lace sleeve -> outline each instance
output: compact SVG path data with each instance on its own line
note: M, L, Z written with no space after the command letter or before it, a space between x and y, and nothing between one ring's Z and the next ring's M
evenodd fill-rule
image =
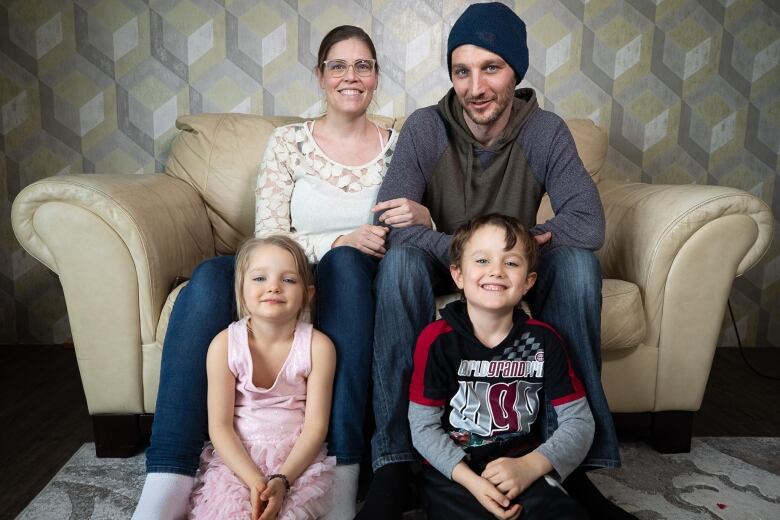
M290 212L290 205L294 184L294 179L291 168L293 159L291 155L299 152L293 147L288 146L284 138L285 128L278 128L270 136L260 168L255 193L256 197L255 236L260 237L278 234L290 236L302 246L310 262L317 262L316 247L316 237L311 237L297 233L292 226Z

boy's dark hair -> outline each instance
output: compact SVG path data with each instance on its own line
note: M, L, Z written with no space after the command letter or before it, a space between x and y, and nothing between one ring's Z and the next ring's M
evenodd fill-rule
M486 226L491 225L504 229L506 240L505 251L512 250L519 240L522 245L528 272L534 271L538 257L538 246L532 234L514 217L496 213L492 213L477 217L460 226L454 233L449 250L450 264L460 267L465 244L473 235L476 231Z

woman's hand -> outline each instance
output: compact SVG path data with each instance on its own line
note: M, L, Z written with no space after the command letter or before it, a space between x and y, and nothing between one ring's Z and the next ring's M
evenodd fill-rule
M386 252L385 243L385 239L388 231L387 227L364 224L359 227L350 233L339 237L333 242L332 247L343 246L349 246L355 248L364 253L378 258L382 258Z
M259 519L260 520L272 520L276 518L280 510L287 490L282 479L274 478L267 482L265 490L261 493L260 498L265 504L265 509Z
M430 213L427 207L415 201L405 198L397 198L378 203L372 209L373 213L383 212L379 218L379 221L387 225L400 228L407 227L414 225L422 225L431 228L432 224Z

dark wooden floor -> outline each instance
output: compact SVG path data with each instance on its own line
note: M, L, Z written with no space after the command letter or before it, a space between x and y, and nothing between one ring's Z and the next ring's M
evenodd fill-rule
M82 444L92 440L91 423L78 373L74 349L60 346L0 346L0 395L2 399L0 409L0 519L14 518L46 484Z
M0 426L0 519L12 519L19 513L81 445L92 440L91 424L80 383L73 349L58 346L0 346ZM695 416L693 429L696 436L780 436L780 382L760 378L745 365L737 349L718 349L701 410ZM780 348L746 349L747 358L762 371L780 378ZM632 432L620 430L621 438L631 436Z
M745 363L736 348L721 348L716 350L716 355L701 408L694 417L693 432L695 436L780 437L780 381L763 378L751 371ZM745 356L750 364L762 373L780 379L780 348L744 349Z

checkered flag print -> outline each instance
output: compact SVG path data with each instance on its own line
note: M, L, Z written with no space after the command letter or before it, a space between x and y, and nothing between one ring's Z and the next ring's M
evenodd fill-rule
M501 355L495 357L493 360L521 360L523 361L535 359L535 355L541 348L541 343L536 340L529 332L525 332L520 338L515 340L511 346L505 348Z

